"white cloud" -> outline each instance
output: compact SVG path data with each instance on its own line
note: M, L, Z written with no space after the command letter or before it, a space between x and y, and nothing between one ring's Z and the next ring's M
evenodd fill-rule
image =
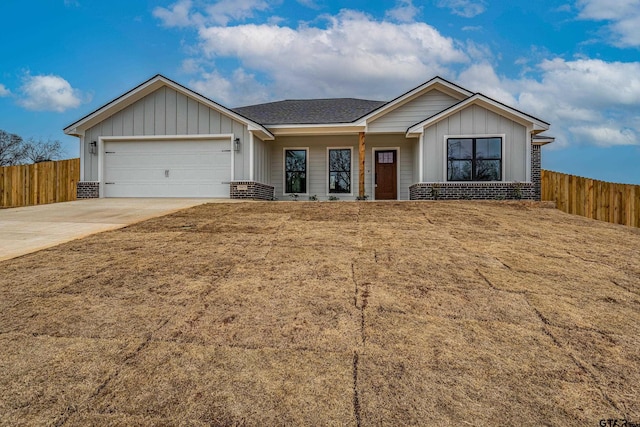
M386 12L386 17L395 21L400 22L413 22L418 14L420 13L420 8L414 6L412 0L397 0L396 7Z
M627 63L617 62L607 62L595 59L582 59L571 61L567 61L558 58L553 60L545 60L539 66L543 73L546 85L552 87L558 94L562 94L563 99L575 105L590 105L596 108L602 108L614 105L621 107L640 106L640 62Z
M459 74L458 81L466 88L474 92L479 92L486 96L497 100L508 105L514 106L517 104L517 100L503 83L496 73L491 65L485 62L485 63L476 64L472 65Z
M247 73L241 69L236 69L229 79L221 75L217 71L201 73L199 78L191 80L189 84L195 91L204 95L226 106L231 106L235 107L263 102L268 95L267 87L257 82L254 75Z
M319 9L320 7L320 5L314 0L296 0L298 3L306 7L313 9Z
M201 10L195 6L192 0L179 0L167 8L161 7L156 7L153 11L153 15L161 21L164 26L169 27L178 27L199 26L211 24L220 25L227 25L231 22L236 21L242 21L254 17L255 12L264 11L270 7L266 0L219 0L211 4L204 6Z
M608 29L612 34L611 43L616 46L621 47L636 47L640 46L640 0L618 0L614 3L608 0L578 0L577 5L580 11L578 17L579 19L599 21L610 21Z
M231 107L289 98L348 97L388 100L436 75L455 81L475 92L479 92L551 123L550 135L557 136L555 147L577 144L606 146L640 144L640 62L609 62L583 57L572 60L551 59L548 51L535 48L526 56L517 61L523 72L521 78L508 78L497 74L493 65L496 59L488 46L468 41L463 42L444 36L436 29L424 23L377 20L363 13L345 10L334 16L323 16L313 22L290 27L275 23L223 25L228 20L239 19L257 8L240 9L232 14L223 8L213 12L191 6L186 14L192 27L197 29L198 42L182 65L182 71L193 75L189 86L209 97ZM484 11L484 3L457 0L440 2L468 15ZM251 0L243 4L256 6L262 2ZM400 7L413 5L409 1L396 3ZM224 67L234 63L232 71Z
M190 13L192 5L191 0L180 0L168 8L156 7L153 11L153 16L161 20L164 26L169 27L186 27L192 25L193 23Z
M53 75L43 75L31 76L29 75L25 77L23 86L21 87L22 97L18 102L20 105L29 110L63 112L68 109L78 107L82 102L82 96L80 92L72 87L66 80L61 77Z
M209 21L216 24L225 25L232 21L242 21L253 17L255 11L264 11L269 9L269 4L264 0L219 0L214 4L207 7L206 10L208 15Z
M388 97L410 85L417 84L436 74L447 74L452 65L467 62L469 57L452 39L442 36L435 28L423 23L399 24L376 21L366 15L350 11L343 11L337 16L328 18L328 24L324 27L301 26L297 29L272 25L241 25L233 27L213 26L199 29L202 53L211 59L222 58L233 58L239 61L245 69L257 70L269 76L273 83L273 89L280 97L291 95L298 97L311 96L348 96Z
M2 84L0 84L0 97L6 97L10 95L11 93L12 92L8 89Z
M616 0L614 5L610 0L577 0L577 6L581 9L579 17L584 19L605 20L619 20L631 14L637 13L640 6L640 1L636 0Z
M451 9L451 12L462 17L471 18L483 13L486 9L484 0L439 0L437 4L438 7L448 8Z
M622 129L608 125L602 125L600 126L582 126L569 128L575 137L592 141L597 146L605 147L623 145L636 145L640 144L640 139L637 131L627 128Z
M508 79L497 75L489 64L473 65L459 75L460 82L471 90L482 92L491 97L535 116L552 124L550 134L557 136L557 146L576 144L596 145L604 147L618 145L640 145L640 121L637 116L637 112L640 108L640 62L627 63L613 62L591 59L580 59L572 61L555 59L541 61L536 67L540 74L539 78Z

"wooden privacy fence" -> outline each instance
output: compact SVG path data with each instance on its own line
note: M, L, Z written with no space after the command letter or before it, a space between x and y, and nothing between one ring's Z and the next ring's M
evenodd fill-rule
M15 207L44 204L76 200L76 184L79 180L80 162L79 158L66 160L37 163L37 164L0 167L0 207Z
M636 227L640 227L640 185L619 184L607 182L545 170L542 170L542 200L555 201L557 208L565 212L599 220Z

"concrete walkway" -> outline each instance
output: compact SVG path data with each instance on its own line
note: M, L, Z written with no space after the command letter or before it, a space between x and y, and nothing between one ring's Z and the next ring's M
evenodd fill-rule
M231 202L227 199L137 199L129 198L113 199L93 199L18 208L0 209L0 261L26 254L100 232L115 229L150 218L164 215L179 210L206 203L217 202Z

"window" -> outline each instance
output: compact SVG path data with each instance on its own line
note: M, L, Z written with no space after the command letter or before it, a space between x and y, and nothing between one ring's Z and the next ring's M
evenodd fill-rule
M285 150L285 193L307 193L307 184L306 180L307 176L307 149L292 149L290 150Z
M329 193L351 193L351 149L328 149L329 190Z
M498 137L489 137L487 138L449 138L447 141L447 177L448 181L498 181L502 180L502 138Z

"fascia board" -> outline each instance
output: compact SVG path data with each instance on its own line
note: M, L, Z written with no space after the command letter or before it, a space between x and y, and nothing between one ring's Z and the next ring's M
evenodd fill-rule
M364 126L356 126L352 124L316 124L314 125L287 125L269 126L269 130L276 136L295 135L325 135L348 134L353 134L366 131Z
M472 96L473 93L463 88L445 80L439 77L436 77L416 88L411 90L389 102L363 117L357 120L357 125L364 125L377 119L418 97L432 90L438 90L459 100Z
M472 105L477 105L526 126L532 126L535 131L541 132L549 129L549 124L498 102L481 94L476 94L471 97L458 103L443 111L430 117L425 120L410 127L406 132L407 136L416 136L423 133L424 129Z
M161 75L157 75L152 78L110 102L76 122L63 129L66 134L75 135L78 131L82 132L87 129L138 101L163 86L169 87L184 95L193 99L233 119L246 125L255 131L260 132L268 139L272 139L273 135L264 127L193 91Z
M113 100L65 128L64 131L67 135L79 130L83 131L100 122L110 116L134 103L145 96L162 87L163 83L160 79L161 76L156 76Z

